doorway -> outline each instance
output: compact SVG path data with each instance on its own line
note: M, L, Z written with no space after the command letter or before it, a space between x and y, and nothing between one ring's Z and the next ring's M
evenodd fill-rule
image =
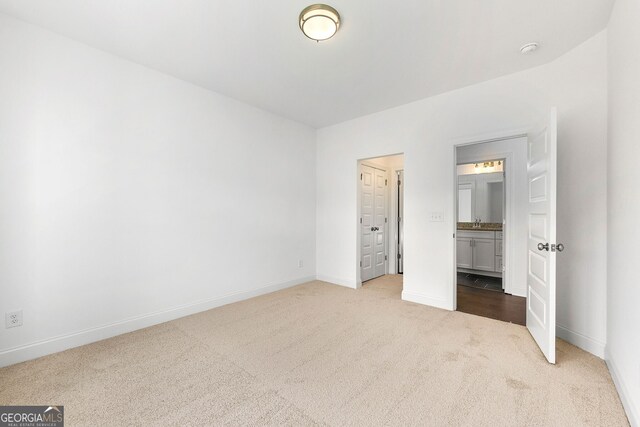
M455 217L453 223L454 252L454 276L452 284L453 309L459 308L457 286L457 249L459 194L457 168L460 164L470 163L474 159L464 162L464 147L480 150L472 153L477 162L505 158L505 215L503 231L503 280L505 291L522 292L521 298L525 298L525 324L531 335L550 364L556 361L556 271L557 255L564 250L564 245L556 241L557 142L557 108L551 108L548 114L526 132L513 136L502 134L483 141L471 141L454 145L454 207Z
M404 163L404 157L401 153L396 155L382 156L358 161L358 233L357 240L358 256L357 275L359 285L383 276L401 274L404 248L402 230Z
M527 201L522 196L522 190L526 188L526 138L488 142L462 146L456 148L456 272L456 310L468 313L526 326L526 277L522 268L526 249L526 218L522 218L523 210L519 208ZM513 257L517 258L516 272L512 271L514 266Z

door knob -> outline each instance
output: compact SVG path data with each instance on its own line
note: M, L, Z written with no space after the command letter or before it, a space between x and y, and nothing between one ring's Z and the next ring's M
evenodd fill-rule
M564 249L564 245L560 243L558 244L552 244L551 247L551 251L553 252L557 251L558 252L562 252Z
M543 251L544 250L548 251L549 249L549 243L544 243L546 244L540 243L539 243L537 247L539 251Z

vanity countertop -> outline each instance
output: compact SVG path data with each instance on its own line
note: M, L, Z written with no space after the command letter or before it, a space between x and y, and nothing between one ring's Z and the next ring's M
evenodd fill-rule
M474 231L502 231L503 227L501 223L480 223L480 227L474 227L474 223L470 222L457 222L457 230Z

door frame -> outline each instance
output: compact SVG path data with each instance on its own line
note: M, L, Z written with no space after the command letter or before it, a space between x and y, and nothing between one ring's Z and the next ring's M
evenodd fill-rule
M388 172L389 176L389 185L390 191L388 200L389 210L388 222L389 226L388 247L388 270L387 274L398 274L399 270L398 252L400 235L399 233L400 229L398 221L399 212L398 209L400 201L398 187L399 173L404 172L404 169L393 165Z
M522 129L513 131L500 132L492 135L485 135L473 138L466 138L454 141L452 150L453 158L453 214L452 225L453 247L453 258L451 282L452 310L457 311L457 226L458 204L458 179L457 170L458 162L457 149L461 147L528 137L528 129ZM510 243L512 239L513 207L514 182L513 177L513 155L510 151L477 157L477 161L487 161L501 159L505 159L505 197L507 201L505 205L505 217L506 223L503 227L503 262L504 270L502 277L504 290L513 283L512 278L512 252ZM508 250L504 251L506 246Z
M393 254L395 258L393 261L395 266L394 273L397 274L401 274L400 269L400 264L402 263L404 272L404 200L404 164L402 169L397 169L393 171L394 196L391 202L393 207L392 211L395 213L393 221L395 251ZM402 186L402 194L400 191L400 186ZM402 236L400 231L402 224ZM398 257L402 252L402 258Z

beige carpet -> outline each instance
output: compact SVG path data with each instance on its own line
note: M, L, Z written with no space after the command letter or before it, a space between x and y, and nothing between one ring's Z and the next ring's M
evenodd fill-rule
M63 404L68 425L354 425L575 426L579 425L622 426L629 425L603 360L558 340L558 365L548 365L524 327L462 313L446 311L400 301L401 279L390 275L353 290L320 282L313 282L0 370L0 404Z

